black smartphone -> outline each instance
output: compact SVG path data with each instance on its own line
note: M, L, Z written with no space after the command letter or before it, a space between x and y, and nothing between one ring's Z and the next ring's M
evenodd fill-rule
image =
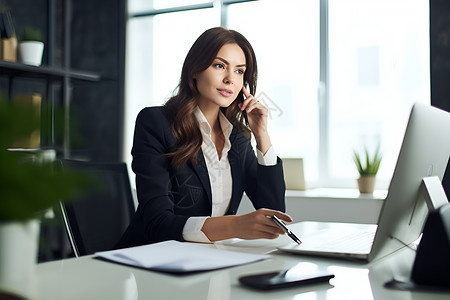
M244 119L244 121L246 126L249 126L248 118L247 113L245 110L243 111L242 112ZM241 103L244 102L245 98L245 97L242 90L241 89L242 96ZM247 90L248 86L248 85L245 81L244 85L246 88Z
M239 282L244 285L253 288L263 290L267 290L301 286L318 283L323 283L328 281L332 278L334 278L334 274L326 272L319 272L309 273L307 272L303 274L300 272L290 272L290 270L284 270L277 272L272 272L257 274L242 276L239 278Z

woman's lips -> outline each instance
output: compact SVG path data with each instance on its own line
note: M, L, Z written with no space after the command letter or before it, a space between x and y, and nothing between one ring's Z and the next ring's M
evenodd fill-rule
M217 89L220 94L225 97L231 97L233 95L233 91L226 89Z

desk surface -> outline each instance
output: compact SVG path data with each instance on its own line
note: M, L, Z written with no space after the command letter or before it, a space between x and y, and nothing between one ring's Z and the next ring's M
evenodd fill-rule
M39 264L36 271L37 275L27 292L31 299L59 300L78 299L163 299L172 300L176 299L217 300L244 299L356 299L448 299L450 294L412 292L385 289L383 284L393 278L400 279L408 278L415 254L413 250L406 248L369 264L348 261L287 254L274 250L277 244L286 242L286 236L274 241L228 241L205 246L254 253L271 253L271 258L260 262L226 269L181 276L169 275L125 266L98 260L88 256ZM242 275L286 269L296 265L307 270L315 269L331 271L336 276L327 284L312 285L305 287L263 292L247 289L239 284L238 279ZM296 233L301 236L303 229L295 223Z

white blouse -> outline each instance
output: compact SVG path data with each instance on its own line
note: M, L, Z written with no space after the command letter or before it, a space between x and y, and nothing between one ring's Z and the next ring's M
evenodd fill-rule
M230 204L232 192L232 183L231 168L228 159L228 152L231 148L231 144L229 139L233 126L223 114L222 112L219 112L219 120L225 139L225 143L222 152L222 157L219 159L216 147L211 138L211 127L198 106L194 113L199 123L203 141L201 147L204 156L209 177L212 195L212 206L211 217L224 216ZM210 241L201 230L205 221L208 217L190 217L187 221L183 229L183 238L188 241L210 243ZM275 165L277 160L273 147L271 147L264 156L257 148L258 163L267 166Z

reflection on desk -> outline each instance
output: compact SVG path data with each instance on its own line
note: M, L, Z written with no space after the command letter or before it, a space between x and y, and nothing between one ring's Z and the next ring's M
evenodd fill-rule
M37 268L36 293L32 299L58 300L71 299L165 299L169 300L182 299L230 300L235 299L289 299L293 300L304 299L423 299L449 299L449 294L408 292L386 289L383 284L393 278L408 278L416 254L413 250L406 248L369 264L288 254L275 250L274 244L284 242L282 236L280 240L267 241L270 247L258 246L265 244L262 240L240 243L236 240L203 246L230 250L257 253L270 253L271 259L232 268L183 276L169 275L101 261L89 256L39 264ZM336 275L329 283L265 292L256 291L241 286L238 281L239 276L281 270L297 266L309 269L326 270ZM295 232L301 236L304 232Z

